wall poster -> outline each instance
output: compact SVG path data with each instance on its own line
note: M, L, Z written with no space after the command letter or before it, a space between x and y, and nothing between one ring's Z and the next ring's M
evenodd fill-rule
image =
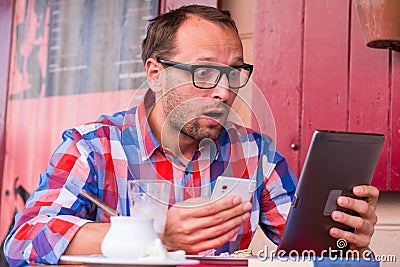
M36 188L39 182L39 174L44 171L51 154L60 143L62 130L95 120L102 114L111 115L128 107L135 90L145 81L145 72L141 57L141 42L145 36L149 20L159 13L159 0L78 0L74 1L58 0L16 0L13 27L11 62L7 107L6 150L1 200L1 223L0 236L2 241L14 219L14 214L22 208L27 196Z

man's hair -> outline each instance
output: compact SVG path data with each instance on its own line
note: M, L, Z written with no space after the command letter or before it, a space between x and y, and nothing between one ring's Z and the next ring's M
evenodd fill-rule
M142 59L144 64L148 58L163 57L167 59L175 54L176 52L175 38L177 30L190 15L194 15L211 22L218 24L225 25L232 28L237 32L238 31L234 21L230 16L229 11L222 11L213 7L200 5L187 5L160 15L151 20L147 28L147 35L142 44Z

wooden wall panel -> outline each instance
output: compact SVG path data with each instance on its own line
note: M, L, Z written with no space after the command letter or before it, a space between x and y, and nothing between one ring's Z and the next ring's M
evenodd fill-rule
M1 35L0 44L0 213L1 215L2 203L3 187L2 188L3 180L3 175L5 155L5 130L7 94L8 83L9 65L11 42L12 21L13 9L14 2L11 0L4 0L0 2L0 37Z
M390 175L389 189L395 191L400 191L400 52L392 52L392 77L392 81L391 85L392 90L391 97L392 102L391 109L391 134L392 132L391 141L390 168L389 176Z
M388 180L387 171L389 151L389 124L388 119L390 105L389 100L389 52L385 49L374 49L366 47L355 8L353 8L351 26L350 58L349 103L349 130L359 132L376 132L385 134L386 138L385 144L373 180L373 184L381 190L388 190Z
M299 124L301 81L302 47L303 24L302 20L303 16L303 1L260 1L255 1L255 31L254 42L255 46L254 55L255 72L253 78L255 82L263 93L271 107L277 130L276 139L279 151L287 158L290 165L298 174L298 156L299 152L290 148L291 144L299 144L300 135Z
M303 145L301 152L301 160L303 163L314 129L346 130L347 108L348 47L348 35L349 5L348 1L326 0L307 0L305 6L305 29L304 46L303 97L302 134L301 141Z
M377 132L385 134L386 140L372 184L376 186L382 191L400 191L400 53L394 52L384 49L376 49L368 48L364 41L357 13L352 0L304 0L302 4L304 8L304 14L298 13L301 1L268 1L256 0L255 13L255 39L254 54L256 70L254 78L269 101L276 120L277 130L277 146L287 156L292 167L294 161L299 158L298 172L304 161L312 134L315 129L325 129L364 132ZM300 154L288 148L296 136L300 138ZM293 108L293 104L298 104L299 108ZM299 65L299 70L293 67ZM301 33L304 29L303 40Z

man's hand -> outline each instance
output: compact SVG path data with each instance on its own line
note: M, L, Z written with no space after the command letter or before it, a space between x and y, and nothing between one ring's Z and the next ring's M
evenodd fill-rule
M335 228L331 228L330 231L331 236L338 239L345 239L350 245L350 250L358 250L361 252L368 248L372 236L374 232L374 227L377 221L377 217L375 213L377 200L378 200L379 192L376 187L362 185L364 186L357 186L353 188L353 193L359 197L366 198L362 200L341 196L337 200L337 204L342 207L352 210L358 213L360 217L351 215L338 211L334 211L331 216L333 220L344 224L356 229L354 233L345 231Z
M165 247L169 250L177 250L182 249L191 254L214 248L219 247L228 241L238 233L241 224L250 217L252 206L248 201L242 202L240 197L236 196L228 196L211 203L209 197L190 199L184 202L176 204L169 209L164 234L162 238Z

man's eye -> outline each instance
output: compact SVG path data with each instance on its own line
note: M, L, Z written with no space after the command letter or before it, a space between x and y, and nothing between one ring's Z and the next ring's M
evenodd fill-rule
M195 73L198 78L207 78L210 74L209 75L209 70L204 68L202 69L197 69Z
M240 75L240 70L237 70L235 69L229 72L230 79L231 78L238 78Z

